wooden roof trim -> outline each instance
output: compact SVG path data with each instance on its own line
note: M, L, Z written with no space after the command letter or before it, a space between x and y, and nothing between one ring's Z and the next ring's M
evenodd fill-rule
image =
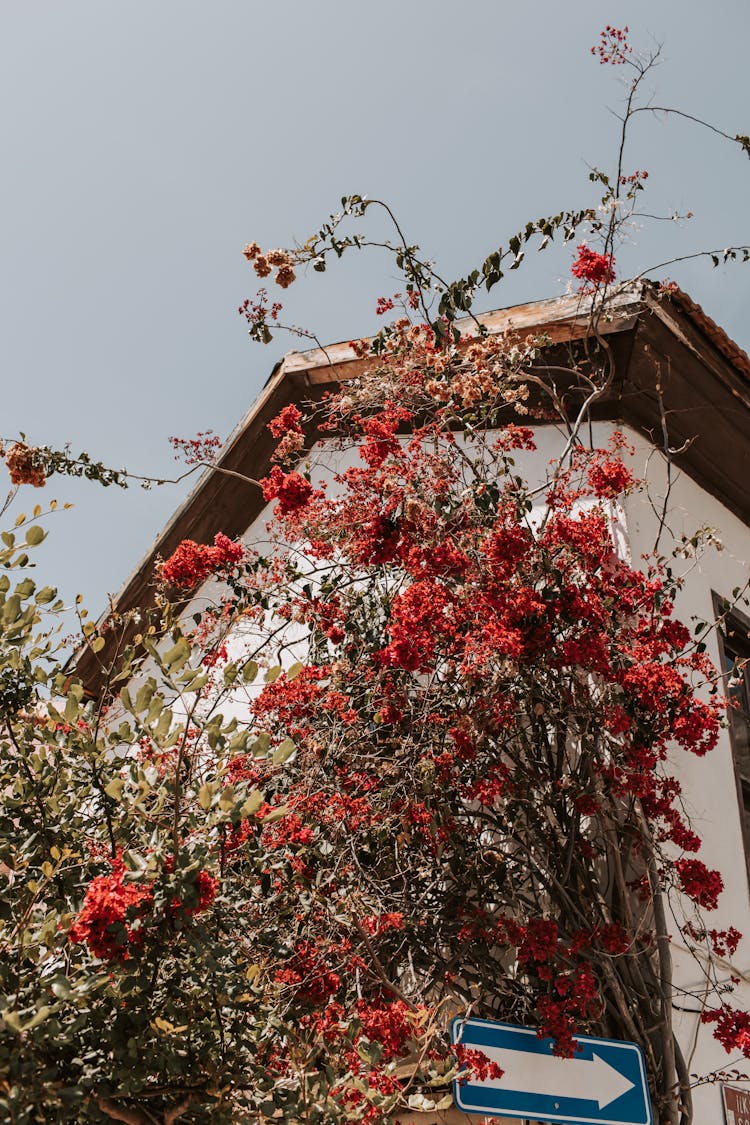
M674 303L686 313L693 324L723 355L735 369L741 372L750 383L750 357L708 314L681 289L677 288L668 291L669 302Z
M197 535L196 525L210 500L204 498L208 490L217 491L216 477L221 478L224 489L237 486L217 471L253 461L252 471L244 471L247 476L261 476L268 470L267 462L254 456L253 444L267 423L284 405L302 397L305 391L343 382L361 375L375 361L358 357L348 341L302 352L290 351L275 366L261 393L232 432L220 453L216 466L204 472L123 584L113 602L115 609L122 611L138 606L144 597L157 557L171 554L180 540ZM555 344L583 338L589 332L591 299L574 295L524 304L484 314L477 318L493 334L513 332L523 336L545 335ZM597 328L602 335L629 330L642 307L642 285L627 284L612 296L607 313ZM457 322L459 329L467 340L477 327L472 317ZM248 526L265 505L251 502L246 509Z
M121 612L154 605L153 576L157 557L168 557L185 537L207 543L218 530L239 537L258 517L266 505L258 486L221 473L222 468L255 480L268 473L275 444L267 430L267 424L286 404L320 396L326 388L358 376L378 359L359 358L347 341L327 348L288 353L275 367L261 393L229 437L214 467L205 471L114 598L114 608ZM702 373L726 399L720 411L727 438L741 455L742 468L750 462L750 358L682 291L665 292L648 282L623 284L612 296L596 330L609 337L619 352L618 392L599 410L649 434L657 413L651 373L635 377L635 368L650 367L649 354L668 362L679 355L689 358L695 379ZM562 346L590 334L591 301L578 295L535 302L489 313L478 318L492 334L512 333L523 338L541 336L552 345ZM750 524L750 501L746 493L735 495L741 483L727 478L722 464L727 452L719 433L706 440L705 452L692 445L685 458L685 470L703 479L705 487ZM77 660L79 673L90 683L97 681L99 661L86 651ZM458 323L467 343L477 322L468 318ZM311 429L306 436L309 449L321 435ZM730 418L725 403L736 403L737 419Z
M468 317L457 321L457 328L466 342L476 335L478 321L493 335L511 333L523 339L532 336L546 336L554 343L563 343L583 338L590 333L591 298L579 294L523 304L479 315L476 319ZM356 377L375 362L368 358L358 358L350 342L339 342L326 347L287 353L280 366L284 374L305 373L311 386L345 381ZM608 300L607 315L600 320L597 329L601 336L626 329L628 315L635 317L641 308L642 285L627 283L618 289Z

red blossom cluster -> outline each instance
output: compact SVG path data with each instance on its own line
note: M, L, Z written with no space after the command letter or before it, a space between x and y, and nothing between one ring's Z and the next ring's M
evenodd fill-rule
M288 404L279 413L267 426L273 437L277 439L282 439L287 433L302 433L301 421L302 417L301 411L293 404Z
M68 935L71 942L85 944L94 956L112 962L124 962L142 947L149 929L160 922L154 916L154 884L130 880L122 859L119 855L111 864L111 873L94 878L87 888L83 904ZM188 919L208 908L214 900L218 887L218 881L203 869L196 874L194 886L195 904L188 905L175 896L171 902L168 920L172 923L180 919ZM168 862L164 867L167 874L172 868Z
M310 500L313 494L313 488L310 481L294 470L285 474L279 466L274 466L270 474L260 481L263 494L265 501L278 500L274 513L278 518L294 514L304 508Z
M713 952L719 957L732 957L736 951L742 936L740 932L733 926L725 930L712 929L708 930L697 926L689 920L682 928L684 934L694 941L704 942L708 941Z
M21 442L17 442L8 450L0 450L0 456L4 457L11 481L13 485L29 484L35 487L43 487L47 481L44 468L40 461L37 450Z
M267 426L272 435L279 443L273 455L273 460L283 462L295 458L304 446L304 433L301 423L303 415L294 404L288 404Z
M625 492L632 487L635 482L633 475L621 459L613 457L605 457L596 460L589 468L587 474L588 482L593 493L599 498L612 499Z
M708 910L716 909L718 905L718 898L723 888L723 879L718 871L708 869L702 861L695 859L689 860L680 858L675 865L684 893L700 906Z
M498 1064L493 1061L482 1051L456 1043L452 1049L462 1073L457 1081L463 1085L469 1082L484 1082L488 1080L502 1078L504 1071Z
M632 185L640 183L648 179L649 175L648 171L644 170L639 170L629 175L621 175L620 180L620 185Z
M278 302L268 303L268 294L266 289L262 287L257 292L255 301L246 298L238 308L238 314L243 317L252 325L263 323L269 318L275 322L284 305Z
M413 414L407 409L390 402L375 416L361 420L364 441L359 450L360 457L372 468L379 468L387 457L397 455L401 452L401 446L396 435L400 426L411 420Z
M337 993L341 985L341 975L329 969L319 949L311 941L300 941L296 945L292 954L285 962L284 968L276 970L274 977L276 983L292 987L303 1002L312 1006L324 1004Z
M199 431L194 438L182 438L173 436L168 439L175 452L175 459L182 459L186 465L207 464L212 464L222 444L221 440L211 429L204 431Z
M197 872L192 888L192 896L196 901L188 902L174 895L170 904L170 922L185 918L189 919L209 908L215 899L219 886L218 880L205 870L201 869ZM172 857L168 857L163 869L170 874L173 869L173 862Z
M231 540L222 533L216 533L213 545L198 544L191 540L183 540L168 559L161 563L158 574L162 581L178 588L191 589L205 581L210 575L234 569L244 558L244 545L240 542Z
M558 996L551 994L540 997L537 1002L537 1011L541 1024L538 1033L539 1037L551 1036L554 1040L553 1053L559 1057L572 1057L576 1050L575 1033L581 1022L597 1018L601 1014L602 1006L598 985L591 965L585 964L572 972L556 976L553 987Z
M716 1025L714 1033L715 1037L722 1045L728 1053L741 1052L745 1058L750 1058L750 1013L734 1009L727 1005L723 1005L719 1010L706 1010L701 1015L701 1023L712 1023Z
M405 299L400 292L395 294L391 297L382 296L377 299L375 312L377 316L382 316L393 310L397 302L404 301L405 306L413 310L418 308L419 304L419 294L417 290L413 288L407 288Z
M404 928L404 914L401 912L390 912L377 915L369 915L363 918L361 923L364 929L371 935L376 935L384 932L388 930L400 930Z
M575 1052L575 1033L581 1022L595 1018L601 1013L602 1003L598 984L589 960L574 962L582 951L595 949L599 945L614 957L625 952L629 943L621 925L616 923L576 932L568 943L563 940L557 922L548 918L532 918L525 926L512 918L504 918L497 925L498 936L517 948L518 963L544 986L544 992L538 997L536 1007L540 1037L551 1036L555 1040L554 1053L561 1057L571 1057Z
M600 64L621 65L629 61L629 57L632 53L632 49L627 40L629 29L626 25L620 29L608 24L600 34L598 43L591 47L591 54L598 57Z
M111 874L96 877L88 886L83 905L69 933L69 938L72 942L86 944L94 955L105 961L126 961L133 950L141 946L144 938L143 921L150 913L153 902L153 888L142 883L125 881L126 871L122 859L113 861Z
M577 249L577 256L571 267L571 273L583 283L587 283L588 288L611 283L615 278L615 269L614 256L609 253L599 253L589 248L585 243L580 243Z
M378 1042L383 1049L383 1056L386 1061L391 1061L403 1054L414 1033L414 1020L412 1010L401 1000L378 998L370 1001L361 1000L357 1005L357 1015L364 1034L372 1041Z

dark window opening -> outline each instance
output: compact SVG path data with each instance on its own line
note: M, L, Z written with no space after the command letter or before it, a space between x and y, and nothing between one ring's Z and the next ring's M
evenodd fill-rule
M733 705L727 708L727 714L744 838L746 860L750 880L750 621L737 611L727 612L726 602L716 597L715 603L718 614L724 615L724 629L719 635L726 695Z

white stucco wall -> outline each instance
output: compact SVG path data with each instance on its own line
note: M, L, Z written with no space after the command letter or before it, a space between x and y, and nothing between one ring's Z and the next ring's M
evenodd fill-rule
M703 759L683 754L675 771L682 784L687 809L703 842L700 859L723 874L725 888L716 911L706 914L706 922L711 928L724 929L732 925L745 935L730 963L720 964L719 978L727 983L730 977L740 978L736 990L728 999L734 1007L750 1009L750 894L729 731L722 730L717 747ZM696 559L675 561L675 571L684 575L684 586L677 599L677 613L684 622L714 620L712 592L731 600L733 589L745 587L749 577L750 529L687 475L676 473L670 489L666 524L676 539L694 534L698 528L715 528L723 548L709 547ZM688 1068L692 1074L707 1075L714 1071L736 1069L750 1074L750 1066L739 1054L729 1055L713 1037L711 1025L701 1025L696 1014L678 1012L676 1024L680 1040L687 1052ZM634 561L652 548L659 522L643 498L634 496L625 502L629 541ZM665 463L642 438L629 434L637 450L635 464L647 476L653 498L663 498L666 484ZM711 1125L724 1121L719 1085L696 1088L694 1098L696 1123ZM690 991L700 981L700 971L677 938L673 944L676 985ZM706 639L708 654L716 666L720 665L719 638L714 630ZM663 534L659 550L669 555L676 541ZM675 996L675 1003L689 1009L699 1007L692 998Z

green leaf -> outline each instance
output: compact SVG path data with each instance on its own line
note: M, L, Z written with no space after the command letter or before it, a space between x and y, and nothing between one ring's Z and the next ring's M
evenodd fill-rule
M112 800L121 801L124 785L124 780L121 778L116 778L109 782L105 787L104 791Z
M25 540L28 545L33 546L37 546L41 544L46 537L46 533L43 528L35 524L26 531Z
M262 732L250 747L250 751L254 756L258 757L267 755L271 742L271 735L266 732Z
M183 637L164 655L163 662L169 671L173 673L180 670L187 661L190 655L191 649L189 642Z
M231 785L224 789L219 798L219 807L224 811L228 811L232 809L236 803L234 787Z
M246 684L254 681L257 676L259 669L258 665L255 661L251 660L243 665L241 674L243 680Z
M292 755L296 749L295 743L290 738L286 738L282 742L276 749L273 754L272 759L273 764L278 765L285 763Z
M264 675L264 681L268 684L273 683L280 675L282 671L282 667L277 665L269 668Z
M241 816L248 817L254 814L261 806L264 800L264 794L259 790L253 790L241 808Z
M17 594L12 594L5 602L2 612L2 622L7 625L12 624L17 620L21 612L21 601Z
M79 703L74 694L69 694L65 704L64 715L65 721L69 723L73 723L78 719L80 712Z
M43 1005L38 1010L31 1020L23 1026L23 1031L29 1031L36 1027L46 1020L52 1013L53 1009L47 1005Z
M68 999L72 993L72 989L69 980L64 976L58 976L52 981L51 988L55 996L62 1000Z
M20 1019L17 1012L10 1009L5 1009L0 1014L6 1025L15 1033L20 1034L22 1030Z
M206 811L210 808L216 791L216 783L211 782L207 782L198 790L197 797L200 806Z
M202 690L209 680L209 673L200 673L190 680L192 681L182 690L186 693L196 693Z
M160 712L156 726L153 733L157 739L161 739L165 737L171 727L173 716L172 708L163 707Z
M288 806L280 806L275 808L262 818L263 823L272 823L286 816L288 812Z
M140 714L148 709L156 689L156 681L150 677L139 689L136 695L135 706L135 711Z

